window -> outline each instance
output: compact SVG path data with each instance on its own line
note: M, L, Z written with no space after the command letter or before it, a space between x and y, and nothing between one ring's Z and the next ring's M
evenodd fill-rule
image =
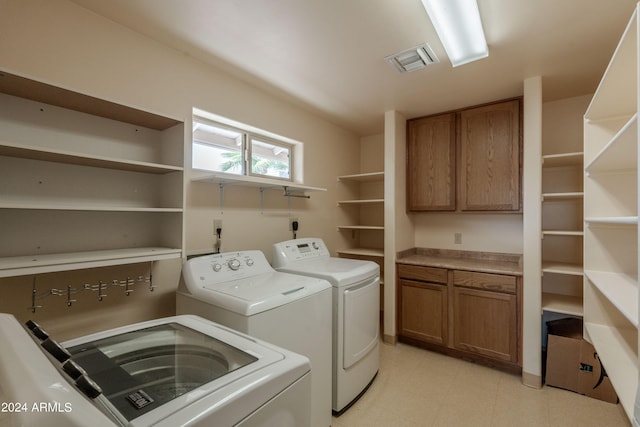
M245 173L243 158L243 143L244 135L238 131L194 120L193 125L193 147L192 162L193 168L241 175Z
M203 117L194 116L193 122L192 167L196 169L240 175L251 175L292 181L292 160L295 144L287 142L286 138L280 138L272 135L266 136L254 131L216 122Z
M263 138L250 137L251 174L268 176L286 179L291 179L290 172L290 155L291 151L290 146Z

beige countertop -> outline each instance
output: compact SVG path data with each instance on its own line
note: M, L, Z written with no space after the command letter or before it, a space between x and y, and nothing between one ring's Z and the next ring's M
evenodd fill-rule
M397 253L396 262L402 264L434 267L490 273L515 275L522 276L522 255L502 253L465 251L422 248L413 248Z

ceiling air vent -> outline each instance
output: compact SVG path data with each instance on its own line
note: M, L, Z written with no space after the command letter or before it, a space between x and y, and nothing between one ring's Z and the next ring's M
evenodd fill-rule
M439 62L437 57L428 44L425 43L420 45L393 55L387 56L384 60L393 66L398 72L402 73L414 71Z

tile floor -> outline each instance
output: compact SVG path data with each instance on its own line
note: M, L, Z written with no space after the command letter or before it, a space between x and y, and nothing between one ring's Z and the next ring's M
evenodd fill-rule
M353 406L339 417L333 417L332 427L382 426L386 427L437 426L503 426L507 427L534 426L626 427L630 425L621 406L586 397L572 392L551 387L536 389L522 385L520 376L506 373L403 344L392 345L380 344L381 365L377 378L364 396Z

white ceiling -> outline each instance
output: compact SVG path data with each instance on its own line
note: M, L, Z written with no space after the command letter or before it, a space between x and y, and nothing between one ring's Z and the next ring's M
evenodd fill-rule
M360 135L371 135L382 131L384 111L395 110L410 118L500 99L522 94L523 80L536 75L542 76L545 101L593 92L635 7L635 0L477 0L490 51L488 58L456 68L452 67L419 0L72 0L78 4L125 26L231 73L258 87L297 103ZM384 57L424 42L429 43L441 62L413 73L399 74L384 61Z

